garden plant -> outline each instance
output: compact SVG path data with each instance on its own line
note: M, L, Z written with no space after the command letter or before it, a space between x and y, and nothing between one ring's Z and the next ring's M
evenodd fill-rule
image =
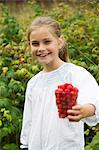
M74 9L70 5L60 2L57 6L46 9L42 8L39 4L34 1L29 1L27 4L31 10L32 14L30 12L30 17L26 19L26 23L22 24L20 17L18 15L14 16L10 14L7 6L5 7L1 2L0 15L0 73L0 150L19 150L19 144L20 133L22 122L22 118L24 102L25 93L26 85L29 79L37 73L43 68L37 61L32 59L30 52L27 48L26 33L26 29L32 20L37 16L44 15L50 16L56 19L60 24L62 28L62 33L63 33L68 44L68 49L70 56L72 62L81 66L85 67L94 76L99 84L99 43L98 39L99 31L99 18L98 13L99 9L98 7L98 3L91 3L90 6L85 8L83 5ZM99 125L92 127L90 127L85 124L85 150L99 150ZM24 17L25 21L25 14Z

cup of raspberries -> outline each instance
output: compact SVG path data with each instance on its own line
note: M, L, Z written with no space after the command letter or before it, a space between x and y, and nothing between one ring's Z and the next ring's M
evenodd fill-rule
M78 95L78 89L71 84L67 83L66 83L62 85L59 85L57 89L55 90L56 102L57 107L59 116L59 118L64 118L68 115L67 112L68 109L72 109L72 106L76 105L77 101L76 102Z

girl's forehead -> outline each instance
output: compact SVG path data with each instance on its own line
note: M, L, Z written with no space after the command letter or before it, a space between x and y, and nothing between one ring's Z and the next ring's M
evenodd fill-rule
M55 39L55 35L53 34L55 34L52 28L44 26L40 27L39 27L35 29L33 29L30 35L30 38L40 38L38 37L42 38L40 37L44 38L43 37L49 38L53 38L54 37Z

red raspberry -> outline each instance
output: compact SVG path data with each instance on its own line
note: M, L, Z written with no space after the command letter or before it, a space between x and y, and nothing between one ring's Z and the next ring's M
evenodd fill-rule
M60 104L62 103L58 104L58 109L62 109L62 104Z
M67 84L67 89L71 91L72 89L73 91L73 87L70 83L68 86Z
M59 116L59 118L64 118L68 115L65 113L60 113Z
M68 115L67 112L68 109L72 109L72 105L73 107L76 103L76 100L78 96L78 89L71 84L67 83L66 83L62 85L60 85L59 84L58 89L55 90L56 102L57 107L59 116L60 118L64 118Z
M64 85L60 85L59 84L58 89L63 89L64 90L65 89Z

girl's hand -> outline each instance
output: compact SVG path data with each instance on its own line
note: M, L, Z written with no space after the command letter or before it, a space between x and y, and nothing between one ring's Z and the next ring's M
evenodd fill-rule
M86 104L82 105L76 105L72 107L72 109L67 111L68 115L67 117L69 120L70 121L78 122L79 121L84 118L89 117L95 115L95 109L96 109L94 105L92 104Z

